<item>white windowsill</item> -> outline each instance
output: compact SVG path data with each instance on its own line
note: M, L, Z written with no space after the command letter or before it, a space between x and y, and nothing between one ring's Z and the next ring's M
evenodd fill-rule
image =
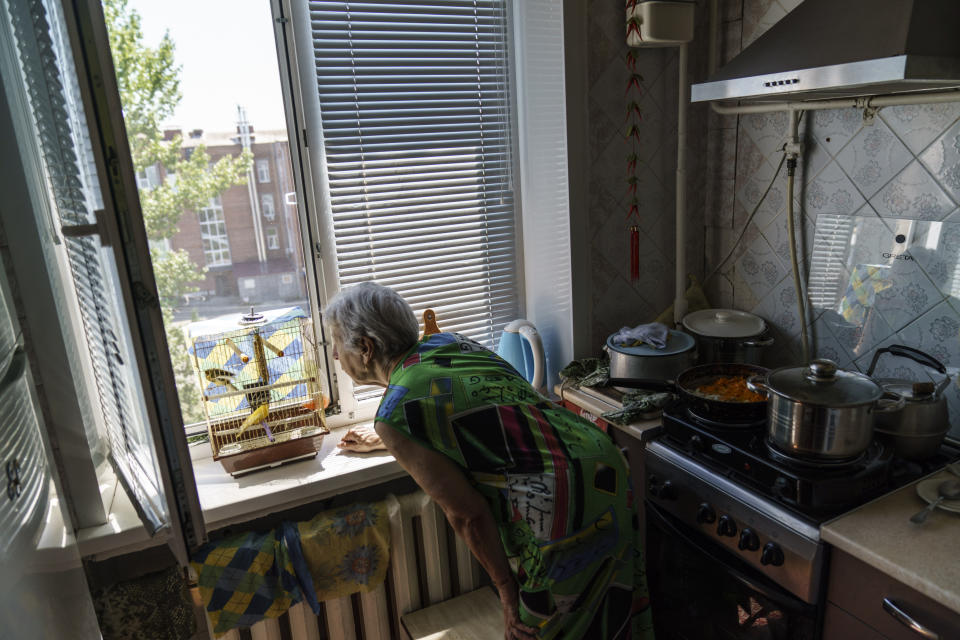
M391 455L385 451L366 453L343 452L335 446L349 427L338 427L324 437L321 448L316 457L234 478L209 454L209 445L205 443L196 446L206 448L206 454L194 457L193 464L201 508L208 533L227 526L252 520L269 514L402 477L407 474ZM110 511L108 524L80 530L77 535L82 556L95 556L98 560L166 543L168 533L164 530L152 538L147 534L125 492L118 486Z

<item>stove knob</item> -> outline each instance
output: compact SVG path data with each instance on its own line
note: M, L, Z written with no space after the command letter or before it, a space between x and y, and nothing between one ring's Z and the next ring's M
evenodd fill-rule
M760 545L759 537L757 535L751 528L744 528L741 533L738 545L739 550L755 551L759 549Z
M784 562L784 554L780 546L772 542L768 542L762 549L760 561L762 565L782 566Z
M719 536L735 537L737 533L737 527L733 518L728 515L721 515L718 522L717 533Z
M716 520L716 513L712 506L705 502L699 505L696 515L696 522L699 524L713 524Z
M676 500L678 496L676 488L671 481L667 480L661 484L652 484L650 487L650 493L655 497L657 497L663 500Z

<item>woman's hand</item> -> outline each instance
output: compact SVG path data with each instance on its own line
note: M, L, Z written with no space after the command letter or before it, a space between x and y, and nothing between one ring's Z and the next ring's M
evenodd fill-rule
M383 422L376 422L376 429L398 462L443 511L452 528L466 543L470 550L493 581L499 593L504 612L505 639L510 640L537 640L537 630L521 623L519 616L519 601L518 584L511 570L490 506L486 500L468 480L463 470L447 457L403 436L399 432Z
M523 624L520 620L519 616L518 587L516 581L510 580L509 582L497 586L504 612L504 640L534 640L538 638L536 629Z
M361 425L350 428L337 445L341 449L356 452L368 452L376 450L386 449L386 447L372 425Z

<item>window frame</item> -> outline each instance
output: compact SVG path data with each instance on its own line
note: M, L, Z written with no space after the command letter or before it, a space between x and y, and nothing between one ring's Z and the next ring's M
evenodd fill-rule
M209 205L197 211L197 217L200 230L201 244L206 267L230 267L233 263L224 210L220 196L211 199ZM226 245L216 249L207 247L207 242L220 242ZM210 233L210 226L218 227L216 234ZM204 218L211 215L218 219L212 220ZM214 258L211 261L211 254Z
M339 291L336 261L336 252L323 146L323 128L312 123L320 123L320 102L316 84L304 86L300 79L316 73L313 56L298 56L297 42L312 43L311 22L307 0L271 0L278 37L278 47L285 107L289 109L288 122L290 149L297 181L298 212L301 217L301 229L309 231L309 245L316 261L318 300L325 302ZM505 0L509 62L508 95L513 104L508 118L511 131L511 169L514 179L515 268L517 275L517 295L518 317L523 317L525 310L525 291L522 221L522 201L520 189L521 148L516 85L517 77L515 1ZM327 422L334 426L372 420L378 410L380 394L359 400L354 396L352 381L325 349L323 355L330 373L332 402L339 404L340 413L329 417ZM319 306L312 308L315 325L325 332ZM312 45L308 44L303 50L312 52ZM325 337L319 344L327 345Z
M128 318L138 346L136 361L144 379L151 381L145 390L150 406L151 424L158 458L167 463L164 488L173 514L169 539L182 562L184 549L203 537L205 522L197 500L196 480L175 393L176 388L156 301L151 295L157 289L149 265L149 246L141 225L135 224L139 210L135 175L129 154L102 11L98 2L67 5L72 49L88 85L83 89L87 116L99 123L90 125L105 199L109 199L104 225L119 254L125 280L124 293ZM307 292L320 346L329 347L320 318L321 300L328 300L329 279L337 276L324 269L321 240L325 231L318 223L320 192L313 188L315 170L305 150L313 135L304 126L304 103L297 75L290 66L312 62L287 58L296 25L291 24L290 0L271 0L274 28L292 166L300 203L296 210L302 224L300 238L305 260ZM333 427L360 421L374 412L377 402L372 400L366 407L347 410L327 422ZM523 133L516 123L520 104L510 114L514 130L511 142L515 148L523 146ZM522 266L520 198L514 210L517 221L517 254ZM329 377L331 353L323 348L322 371ZM107 157L115 161L119 171L111 175L105 171ZM511 22L508 35L513 43L520 24ZM513 48L510 64L516 66L517 48ZM518 76L515 72L510 78L514 92ZM338 387L330 386L331 395L336 398ZM525 283L522 271L518 279L521 286ZM522 154L514 153L517 164Z
M265 219L271 221L275 219L276 213L273 193L262 193L260 196L261 213Z
M261 158L256 160L256 167L258 183L265 184L271 182L270 164L268 159Z
M76 68L103 200L103 214L98 216L97 231L113 249L123 307L123 318L131 335L134 361L141 381L150 434L160 468L163 494L168 506L169 522L157 532L168 543L180 565L187 566L190 549L200 546L206 534L193 466L177 395L172 363L167 344L150 254L150 249L137 193L137 181L125 127L103 10L99 2L62 4L70 46Z
M268 227L264 230L266 245L268 250L280 250L279 234L276 227Z

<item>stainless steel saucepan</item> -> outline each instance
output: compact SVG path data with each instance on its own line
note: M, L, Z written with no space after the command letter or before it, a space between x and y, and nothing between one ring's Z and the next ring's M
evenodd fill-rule
M902 408L902 400L893 399L892 404L878 409L877 402L884 394L881 386L867 376L859 373L840 370L834 362L824 359L812 360L808 366L779 368L770 372L765 378L753 377L746 383L750 389L768 396L768 440L787 455L829 461L856 457L870 445L874 430L874 414L878 411L892 411Z

